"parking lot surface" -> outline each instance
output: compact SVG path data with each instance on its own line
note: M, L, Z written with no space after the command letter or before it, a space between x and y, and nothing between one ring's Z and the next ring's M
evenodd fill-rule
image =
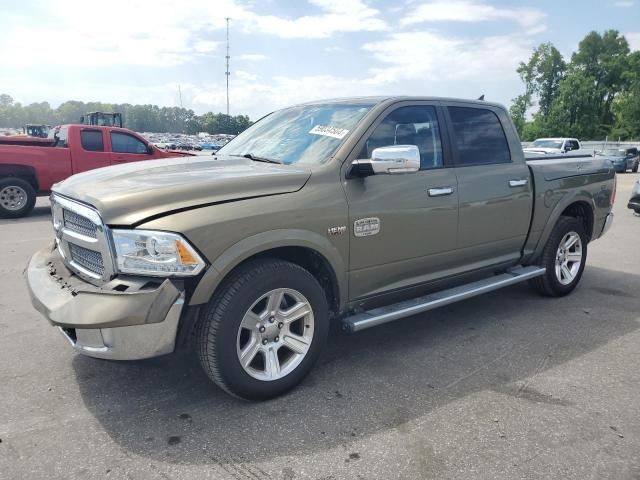
M523 284L353 335L336 332L314 372L291 394L262 404L234 400L208 381L194 357L183 354L136 362L107 362L74 354L61 335L31 307L21 273L30 255L53 240L47 198L40 199L32 217L0 223L0 479L126 478L131 479L327 479L513 478L640 479L640 219L625 207L637 174L619 175L614 225L606 237L589 245L588 263L580 286L572 295L559 299L542 298Z

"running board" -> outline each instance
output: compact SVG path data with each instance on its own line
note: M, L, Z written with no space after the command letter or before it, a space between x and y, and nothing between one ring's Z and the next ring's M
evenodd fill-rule
M504 273L481 280L394 304L377 308L352 315L342 320L343 327L350 332L357 332L372 327L413 315L421 313L495 290L521 282L544 274L546 269L535 266L513 268Z

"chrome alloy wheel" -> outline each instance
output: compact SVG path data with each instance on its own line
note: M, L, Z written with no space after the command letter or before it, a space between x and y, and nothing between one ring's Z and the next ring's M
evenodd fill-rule
M309 301L298 291L288 288L280 288L268 292L255 301L245 314L239 328L236 348L239 361L246 373L259 380L270 381L281 379L293 371L304 359L311 345L314 331L314 315Z
M12 211L17 211L23 208L27 202L28 196L26 191L18 186L10 185L3 188L0 192L0 205L7 210Z
M555 262L555 271L558 281L563 285L567 285L573 282L580 270L582 262L582 242L580 237L575 231L570 231L562 238L557 251Z

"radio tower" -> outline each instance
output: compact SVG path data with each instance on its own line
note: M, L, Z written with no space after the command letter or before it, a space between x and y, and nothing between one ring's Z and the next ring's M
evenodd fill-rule
M225 71L226 79L226 113L229 117L229 78L230 74L229 67L229 62L230 58L229 51L229 24L230 18L226 16L226 42L227 40L226 47L226 73Z

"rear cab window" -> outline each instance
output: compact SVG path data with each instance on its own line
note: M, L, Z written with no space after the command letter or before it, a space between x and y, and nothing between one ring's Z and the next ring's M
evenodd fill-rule
M463 166L510 163L511 157L509 146L503 127L497 115L491 110L484 108L450 106L447 107L451 121L453 143L457 151L456 166Z
M82 148L87 151L92 151L103 152L104 148L103 135L101 130L89 129L84 129L80 132L81 142Z
M54 147L64 148L68 147L68 127L58 127L60 128L52 129L49 133L48 138L54 139L55 141Z

